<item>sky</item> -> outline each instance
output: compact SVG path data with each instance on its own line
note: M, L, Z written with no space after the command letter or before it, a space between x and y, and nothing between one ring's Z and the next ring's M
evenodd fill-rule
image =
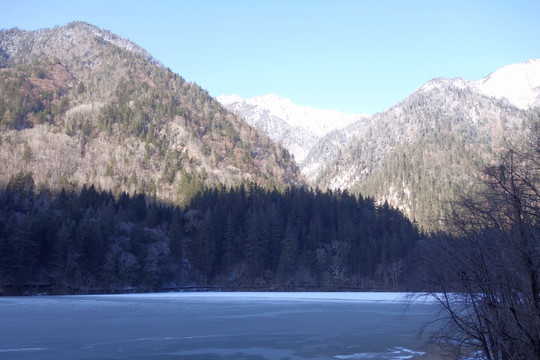
M431 0L359 0L353 1L247 0L128 1L118 0L0 0L0 28L32 30L65 25L72 21L85 21L135 42L144 48L163 64L187 80L198 84L213 96L237 94L245 98L273 93L289 99L297 104L352 113L374 113L386 110L405 98L432 78L441 77L477 80L503 66L540 57L540 0L474 0L435 1Z

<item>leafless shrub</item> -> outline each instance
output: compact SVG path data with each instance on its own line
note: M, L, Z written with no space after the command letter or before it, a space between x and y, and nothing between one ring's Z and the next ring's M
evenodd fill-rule
M484 167L482 173L484 180L483 188L453 204L447 216L448 225L454 235L440 235L436 241L423 243L422 250L425 256L425 274L432 294L442 306L445 324L439 334L439 339L459 354L472 353L488 360L519 359L540 359L540 154L540 127L537 119L532 121L530 137L524 146L509 146L497 164Z

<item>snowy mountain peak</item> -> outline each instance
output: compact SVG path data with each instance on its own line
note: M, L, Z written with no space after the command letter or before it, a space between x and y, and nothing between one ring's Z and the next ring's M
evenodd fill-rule
M277 109L286 106L295 106L290 100L275 94L268 94L263 96L259 96L248 99L244 99L239 95L235 94L229 95L224 94L217 97L217 100L223 105L231 105L231 104L243 102L248 104L257 105L258 107L270 110Z
M433 79L425 83L418 91L426 93L434 90L445 91L450 88L469 89L474 92L487 96L501 99L505 98L508 102L521 109L526 109L540 105L540 59L534 59L523 63L519 63L506 66L499 69L479 80L473 81L461 78L448 79L442 77Z
M264 104L268 106L269 107L273 107L281 105L294 105L290 100L280 96L276 94L268 94L250 99L251 101L256 102L260 104Z
M216 98L221 104L229 108L237 108L240 103L254 108L260 114L266 110L273 116L279 118L294 127L300 127L306 129L318 137L323 136L334 130L344 128L353 123L361 119L371 116L367 114L350 114L332 110L318 109L307 106L300 106L295 104L290 100L275 94L267 94L267 95L244 99L237 95L221 95Z
M290 100L274 94L267 95L244 99L237 95L221 95L216 99L226 108L243 116L247 122L259 128L265 132L275 141L279 141L294 155L297 162L301 163L315 143L323 136L335 130L343 129L352 124L362 120L367 121L371 115L363 114L350 114L332 110L317 109L307 106L300 106L295 104Z
M470 86L471 82L465 79L459 78L450 79L439 77L440 78L435 78L425 83L419 90L423 92L428 92L434 89L442 90L451 86L456 87L463 89Z
M522 109L526 109L540 104L540 59L535 59L522 63L513 64L500 68L489 75L473 83L478 91L485 95L500 98L506 98L509 102Z

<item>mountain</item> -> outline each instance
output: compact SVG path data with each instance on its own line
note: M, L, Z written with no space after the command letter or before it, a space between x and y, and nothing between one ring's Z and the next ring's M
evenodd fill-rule
M539 113L533 109L540 104L540 60L531 60L524 63L506 66L479 80L437 78L429 81L408 97L388 110L370 116L361 114L356 122L340 122L340 126L317 133L323 135L303 148L300 165L301 171L312 185L325 189L346 189L366 195L401 209L427 231L439 229L438 220L443 217L444 205L462 194L474 181L479 163L487 160L508 143L523 136L527 119ZM238 97L218 98L228 107L278 140L274 125L280 123L303 124L305 130L310 120L301 119L295 111L289 111L290 102L271 94L267 100L259 99L242 100ZM281 141L294 154L298 141ZM330 114L318 109L323 116L319 120L335 123Z
M540 59L534 59L523 63L519 63L506 66L479 80L474 82L470 85L472 88L485 95L497 98L504 98L517 107L521 109L528 109L534 107L540 106Z
M297 167L287 150L224 108L204 90L166 68L141 47L110 32L82 22L74 22L62 27L32 31L13 29L0 31L0 160L3 165L0 182L5 185L13 175L21 171L31 172L36 185L56 189L63 187L79 188L85 184L92 184L104 190L148 193L166 201L184 203L204 186L219 183L230 185L249 180L271 187L297 184L300 180Z
M335 130L342 129L353 123L369 120L369 114L349 114L333 110L316 109L306 106L299 106L284 98L274 94L267 95L248 99L244 99L237 95L221 95L216 99L226 108L244 117L248 123L262 130L275 141L280 143L293 154L297 163L301 165L309 152L323 136Z
M528 120L539 113L534 107L540 104L540 60L532 60L525 63L507 66L477 81L439 78L429 81L408 97L388 110L374 115L367 127L350 128L327 136L320 144L333 144L332 149L316 146L304 164L304 173L314 182L323 188L345 188L371 196L401 209L428 231L439 229L438 220L443 218L445 204L463 195L474 182L479 164L488 161L508 144L522 141ZM319 171L309 173L305 170L317 166ZM335 140L345 135L348 141L340 142ZM328 159L328 153L336 154L332 159Z

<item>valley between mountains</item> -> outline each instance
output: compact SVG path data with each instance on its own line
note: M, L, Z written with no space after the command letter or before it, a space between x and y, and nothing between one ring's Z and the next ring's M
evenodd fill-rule
M423 238L446 229L445 214L452 203L480 188L480 169L500 162L499 154L530 137L531 125L539 121L540 89L540 59L506 66L477 81L438 78L432 80L388 110L374 114L351 114L296 105L275 94L248 99L223 95L215 99L195 83L187 82L135 43L85 22L74 22L62 27L32 31L13 29L0 31L0 233L0 292L19 294L42 287L53 293L117 292L126 289L146 291L187 286L214 286L230 289L408 289L425 285L418 275L422 262L417 252Z

